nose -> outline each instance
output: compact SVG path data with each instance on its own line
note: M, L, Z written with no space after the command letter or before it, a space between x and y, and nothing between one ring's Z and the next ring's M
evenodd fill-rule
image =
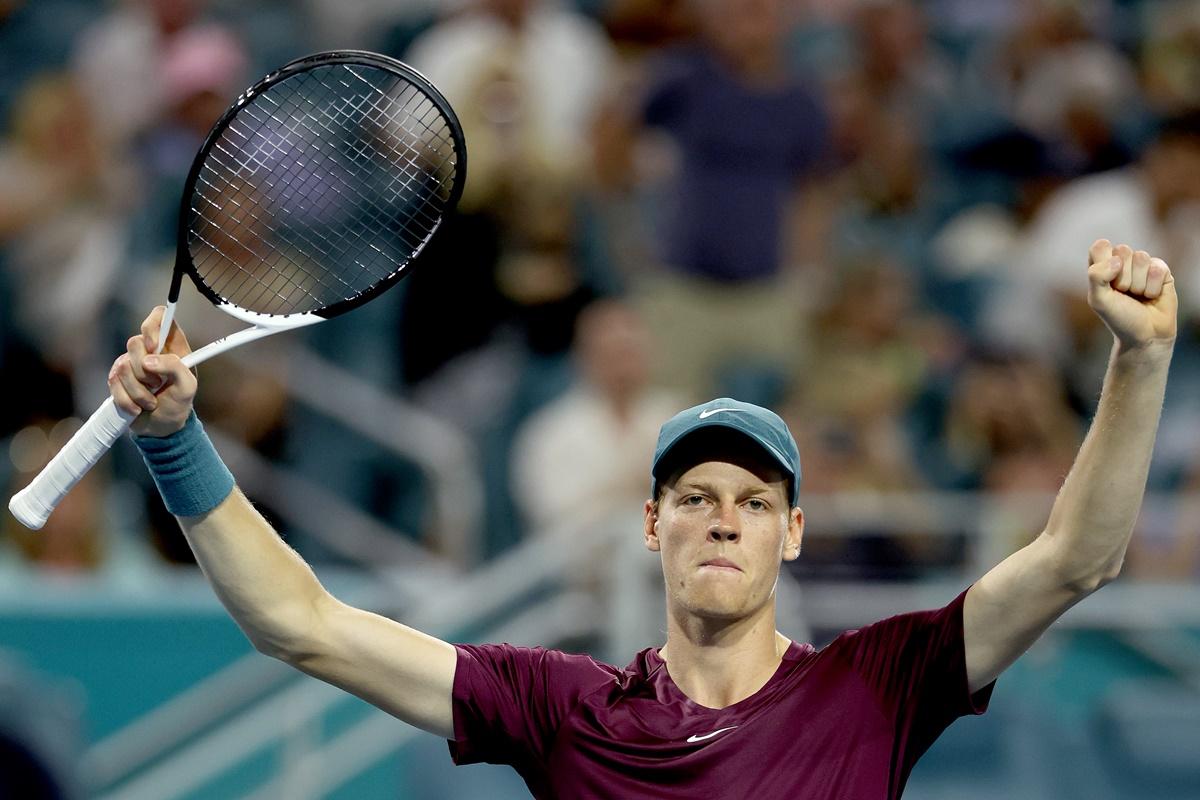
M716 543L725 542L736 542L740 537L740 530L736 514L732 509L723 509L718 517L714 519L708 530L708 539Z

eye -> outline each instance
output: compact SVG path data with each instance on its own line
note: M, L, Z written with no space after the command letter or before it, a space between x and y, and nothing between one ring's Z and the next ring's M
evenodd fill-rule
M701 505L705 499L701 495L693 494L684 498L683 503L684 505L697 506Z
M763 500L759 498L750 498L745 504L753 511L765 511L769 508L767 503Z

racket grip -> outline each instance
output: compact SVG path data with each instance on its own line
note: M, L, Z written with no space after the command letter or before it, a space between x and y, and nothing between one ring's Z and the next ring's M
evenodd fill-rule
M25 526L34 530L40 529L63 498L129 428L137 415L129 415L117 408L110 396L94 413L28 486L12 497L8 506L13 515Z

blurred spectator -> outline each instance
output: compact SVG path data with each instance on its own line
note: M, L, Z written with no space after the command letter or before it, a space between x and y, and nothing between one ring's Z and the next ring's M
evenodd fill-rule
M806 410L822 416L837 414L857 427L875 421L897 422L925 380L928 360L923 339L925 321L916 305L915 283L902 269L884 260L847 270L815 321L813 368L798 378Z
M1200 579L1200 490L1200 466L1196 466L1179 487L1179 493L1170 504L1146 505L1141 514L1138 531L1132 541L1127 560L1129 574L1137 579L1160 581L1183 581L1194 582Z
M433 27L412 44L406 58L434 82L457 110L470 146L471 168L462 207L467 210L482 208L497 210L514 194L523 193L523 183L573 181L585 165L586 134L599 97L606 89L614 65L612 49L599 26L576 12L544 0L473 0L468 10Z
M688 6L694 0L611 0L604 5L603 20L606 29L616 44L626 50L640 52L673 44L695 34L695 19Z
M1131 150L1122 139L1121 123L1137 122L1137 88L1134 68L1125 56L1107 43L1088 41L1062 48L1031 65L1015 96L1015 120L1022 129L1033 132L1050 144L1050 154L1055 171L1070 175L1081 175L1123 167L1132 160Z
M419 271L407 282L401 335L405 378L412 385L431 376L454 357L483 345L498 327L511 321L521 330L530 349L543 353L562 352L568 346L573 320L586 294L574 259L576 197L588 165L586 137L598 98L605 90L614 65L611 46L598 25L580 14L545 0L473 0L468 9L431 28L414 42L405 58L436 83L459 113L470 152L470 166L460 212L425 258L435 265Z
M1035 135L1046 144L1051 169L1066 175L1080 175L1119 167L1128 163L1132 155L1122 136L1136 134L1140 116L1136 70L1128 58L1101 35L1111 24L1111 3L1082 4L1036 0L1024 4L1018 24L993 47L980 47L976 66L993 109L1022 131Z
M704 0L696 4L702 35L696 44L673 51L650 68L649 87L639 114L644 124L665 133L677 153L677 171L663 198L660 244L666 269L646 279L642 290L646 316L661 347L655 378L695 398L711 394L729 369L784 375L795 362L804 342L800 329L798 294L785 278L782 254L785 238L785 215L803 180L826 151L826 112L815 91L789 71L783 45L796 20L794 6L781 0ZM742 393L744 399L770 402L771 398Z
M134 173L97 133L89 108L71 75L50 72L27 84L14 104L10 137L0 141L0 244L4 245L10 290L15 294L11 307L16 324L47 360L66 372L95 362L92 348L103 342L95 327L118 273L127 235L125 220L136 194Z
M918 4L909 0L868 0L858 4L851 16L852 33L855 40L859 74L873 105L888 113L902 111L928 124L934 124L950 98L953 87L953 73L947 60L940 54L929 36L924 12Z
M819 212L830 219L824 241L813 242L822 256L808 270L819 285L828 282L841 265L887 258L897 267L917 273L928 268L927 246L948 200L944 187L948 182L939 180L918 119L902 111L885 112L882 107L872 107L862 120L872 132L854 159L822 183L821 190L811 197L804 211L810 214L822 204L829 208Z
M179 32L163 44L159 55L157 80L161 96L160 112L141 132L134 144L140 165L145 172L145 200L135 226L136 240L131 247L135 258L158 260L172 257L175 245L179 197L196 154L213 125L248 82L249 57L245 47L235 35L219 25L209 24Z
M1139 44L1139 58L1145 102L1157 113L1163 115L1174 115L1200 106L1200 5L1191 0L1168 0L1164 2L1142 3L1137 6L1145 33Z
M993 293L992 315L1015 345L1050 353L1071 377L1070 391L1078 398L1090 397L1094 378L1107 357L1110 337L1086 303L1086 252L1092 241L1102 237L1153 252L1169 263L1179 285L1181 325L1195 324L1200 309L1200 112L1166 121L1135 166L1076 179L1051 195L1035 214L1018 249L1013 252L1007 273L1008 291Z
M1051 365L1028 356L984 353L973 357L962 370L953 389L943 425L945 459L958 471L958 486L996 491L1057 491L1072 462L1081 439L1080 422L1068 405L1062 380Z
M162 70L163 55L173 38L199 24L207 0L122 0L79 38L73 66L86 98L96 114L100 135L111 145L126 146L158 118L166 101Z
M547 531L566 517L601 520L610 515L638 510L648 497L650 463L659 426L679 410L679 399L649 386L650 343L645 325L633 310L617 300L603 300L589 306L579 317L574 350L579 379L566 393L534 413L519 431L512 452L513 491L519 510L533 532Z
M914 305L915 285L907 273L884 261L847 272L815 323L813 364L800 378L785 416L795 430L804 462L803 494L818 496L837 492L874 493L917 491L927 487L918 465L910 435L904 428L905 415L932 368L947 357L934 351L935 339L947 344L954 332L937 318L921 314ZM801 573L879 578L911 576L916 568L942 558L942 539L922 537L916 528L909 535L863 529L856 537L822 538L819 534L806 537L804 556L796 567Z

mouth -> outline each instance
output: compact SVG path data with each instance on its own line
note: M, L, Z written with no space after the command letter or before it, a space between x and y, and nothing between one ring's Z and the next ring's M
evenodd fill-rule
M734 562L724 558L715 558L704 561L699 565L703 569L709 569L717 571L739 573L742 571Z

